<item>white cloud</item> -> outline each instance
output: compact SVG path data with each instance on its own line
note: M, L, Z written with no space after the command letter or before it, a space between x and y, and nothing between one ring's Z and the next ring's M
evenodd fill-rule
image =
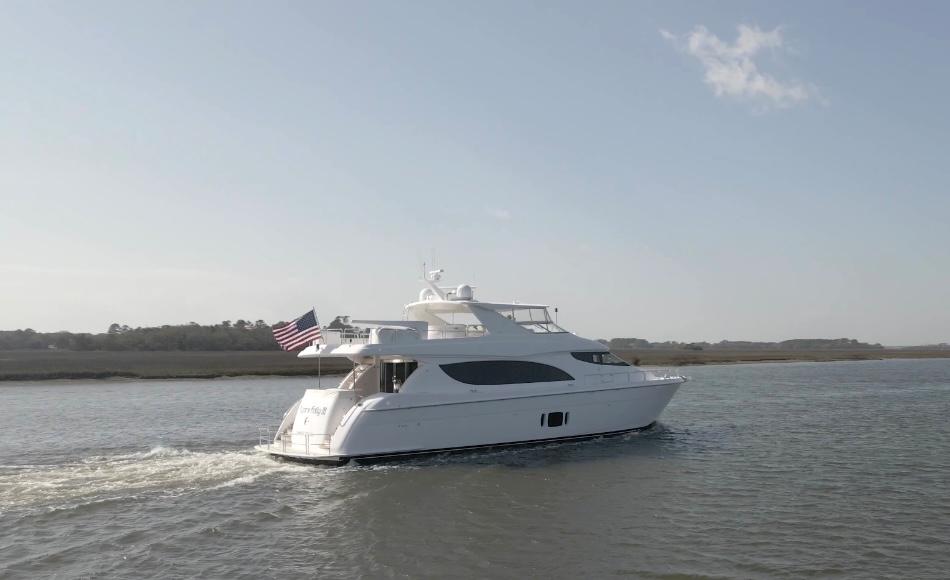
M703 64L705 71L704 80L717 96L726 97L783 107L795 106L819 95L815 88L796 81L784 82L760 71L755 59L763 49L790 51L785 45L780 27L766 32L757 26L739 25L737 40L731 44L722 40L702 26L698 26L682 37L661 29L660 33L663 38L675 44L679 49L696 58Z
M511 219L511 214L509 210L505 209L493 209L489 211L490 215L495 218L502 221L507 221Z

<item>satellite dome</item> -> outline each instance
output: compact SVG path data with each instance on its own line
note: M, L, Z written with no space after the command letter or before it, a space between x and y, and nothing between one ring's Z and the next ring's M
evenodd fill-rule
M471 286L466 284L462 284L457 287L455 295L457 300L473 300L473 290Z

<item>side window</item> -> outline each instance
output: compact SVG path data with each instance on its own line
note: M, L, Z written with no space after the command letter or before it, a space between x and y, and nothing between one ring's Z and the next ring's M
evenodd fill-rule
M545 364L527 361L509 361L489 360L444 364L439 367L452 378L462 383L474 385L493 385L516 384L575 380L572 376L559 368Z
M572 357L578 360L589 363L602 365L623 366L631 366L627 362L621 359L612 353L608 352L571 352Z

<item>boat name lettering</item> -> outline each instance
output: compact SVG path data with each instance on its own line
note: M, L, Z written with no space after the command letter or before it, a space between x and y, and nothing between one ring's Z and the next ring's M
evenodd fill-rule
M322 407L315 406L311 407L305 407L300 410L305 414L309 414L321 416L327 414L327 407L325 406Z

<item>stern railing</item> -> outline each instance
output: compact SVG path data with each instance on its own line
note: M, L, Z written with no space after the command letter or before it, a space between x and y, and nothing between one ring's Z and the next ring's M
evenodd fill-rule
M330 437L323 434L304 432L287 431L275 436L275 429L268 427L259 427L259 445L270 451L279 451L285 453L289 451L295 452L301 449L305 455L320 455L319 451L329 451ZM303 438L303 446L294 443L294 436Z

